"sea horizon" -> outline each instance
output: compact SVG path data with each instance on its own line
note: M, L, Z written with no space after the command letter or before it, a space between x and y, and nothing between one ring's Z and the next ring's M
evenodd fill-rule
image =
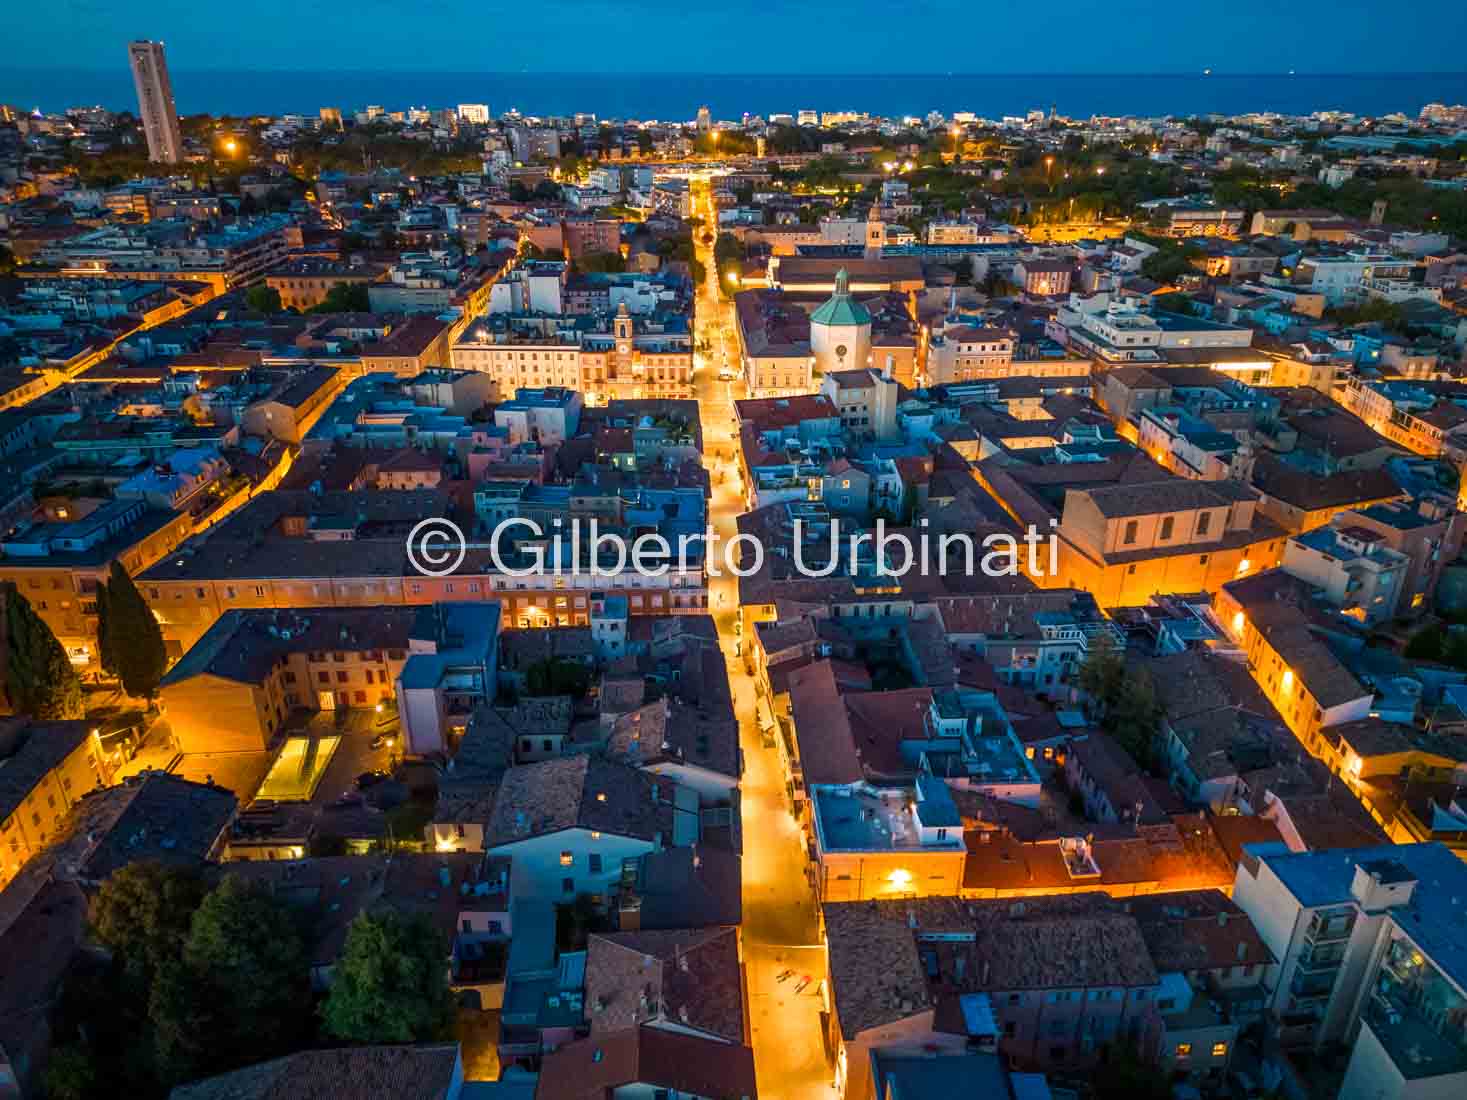
M486 102L496 115L513 108L530 115L596 114L599 118L690 120L705 103L717 119L738 120L742 114L795 113L802 109L863 112L886 117L967 111L989 119L1053 107L1061 114L1082 119L1093 115L1174 116L1268 112L1297 115L1329 110L1376 116L1400 112L1414 118L1427 103L1467 104L1467 72L1369 73L1003 73L831 74L462 72L393 70L198 70L179 68L170 73L180 114L246 115L315 114L324 106L349 112L373 104L389 110ZM135 110L135 94L125 59L116 69L11 69L0 75L0 102L47 112L94 105L114 110Z

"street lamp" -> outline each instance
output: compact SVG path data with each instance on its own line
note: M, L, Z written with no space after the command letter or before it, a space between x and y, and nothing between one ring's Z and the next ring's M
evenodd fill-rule
M1046 176L1046 184L1052 191L1051 177L1050 173L1052 168L1054 158L1051 156L1045 156L1044 161Z

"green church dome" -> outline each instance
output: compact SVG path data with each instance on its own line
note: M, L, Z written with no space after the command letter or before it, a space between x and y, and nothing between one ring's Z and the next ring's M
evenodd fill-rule
M868 325L872 322L870 312L852 297L848 288L848 272L843 268L837 272L834 295L818 308L811 316L811 323L832 326L853 326Z

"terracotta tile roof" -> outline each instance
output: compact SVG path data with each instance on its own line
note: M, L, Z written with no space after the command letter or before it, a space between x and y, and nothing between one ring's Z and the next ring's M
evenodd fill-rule
M604 1100L623 1085L642 1084L698 1096L752 1100L757 1097L752 1049L744 1045L720 1042L654 1027L640 1027L572 1042L545 1056L536 1093L537 1100Z
M1268 965L1276 961L1247 915L1220 890L1198 890L1139 896L1131 900L1130 909L1138 924L1154 964L1159 972L1187 972L1237 966Z
M742 1043L745 1033L742 968L737 928L721 927L696 930L684 929L611 933L590 936L587 947L585 1009L593 1036L659 1021L673 1027L689 1028L732 1043Z
M915 761L909 762L902 755L901 748L903 741L923 741L928 737L925 719L932 702L932 690L928 686L893 691L853 693L842 696L852 734L864 768L875 774L886 777L899 777L916 773Z
M1305 511L1362 504L1403 495L1401 488L1385 468L1342 472L1329 475L1316 475L1291 466L1264 451L1256 458L1253 476L1253 485L1266 495Z
M385 1096L400 1100L445 1100L457 1074L459 1058L457 1043L428 1046L371 1046L305 1051L175 1088L169 1100L376 1100Z
M847 713L841 702L834 672L828 659L791 672L789 679L791 711L800 758L806 782L812 784L844 784L857 782L864 778L860 757Z
M494 847L575 827L650 841L659 835L669 844L673 835L673 809L675 784L623 764L583 754L514 767L503 776L485 835L486 847Z
M1218 492L1213 483L1177 478L1166 480L1107 486L1078 490L1086 493L1103 516L1113 518L1184 511L1201 508L1224 506L1238 498L1232 492Z

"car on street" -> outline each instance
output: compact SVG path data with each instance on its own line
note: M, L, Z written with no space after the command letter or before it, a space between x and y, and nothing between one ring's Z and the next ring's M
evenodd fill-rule
M369 770L358 775L355 782L358 790L365 790L392 778L388 772L381 770Z

